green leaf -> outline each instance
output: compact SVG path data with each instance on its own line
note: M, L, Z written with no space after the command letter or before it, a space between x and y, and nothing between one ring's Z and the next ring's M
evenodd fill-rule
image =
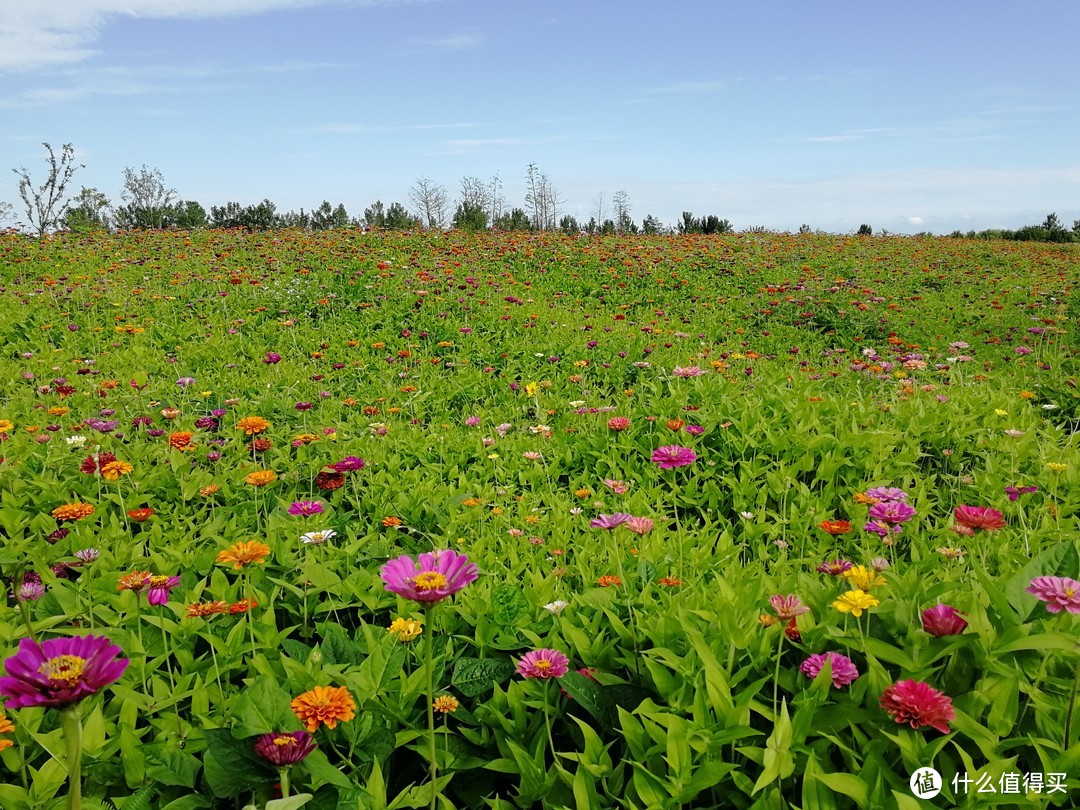
M205 729L204 734L207 744L203 762L204 779L214 795L223 798L236 796L243 792L264 785L275 777L274 771L254 753L253 744L250 740L235 740L230 731L223 729Z
M495 587L492 591L490 599L491 616L494 623L507 627L513 626L519 619L527 614L529 610L528 602L520 586L511 584L502 584Z
M604 695L604 687L591 679L577 672L569 672L559 679L560 685L575 702L581 706L606 728L612 728L615 720L612 702Z
M234 737L240 739L274 732L299 730L300 722L290 707L291 697L281 688L273 677L264 675L258 678L238 695L233 706L235 722L232 731Z
M476 697L492 689L495 684L508 680L517 669L510 659L493 659L459 658L455 664L451 680L451 685L466 697Z

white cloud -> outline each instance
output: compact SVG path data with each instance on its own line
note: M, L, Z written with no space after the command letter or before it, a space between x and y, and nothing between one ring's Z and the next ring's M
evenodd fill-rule
M0 72L24 70L79 62L95 53L94 44L102 28L114 17L130 17L160 19L193 19L260 14L265 12L298 10L319 5L342 5L361 6L386 5L397 2L421 2L425 0L3 0L0 10Z
M474 32L459 32L435 37L409 39L399 45L400 50L411 53L413 52L437 50L444 51L462 51L477 47L486 40L483 36Z

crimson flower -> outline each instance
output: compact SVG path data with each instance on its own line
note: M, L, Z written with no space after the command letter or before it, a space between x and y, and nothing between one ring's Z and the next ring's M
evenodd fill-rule
M255 753L275 766L280 768L292 766L303 760L318 747L311 733L305 730L293 732L281 732L265 734L258 738L254 747Z
M47 640L40 644L31 638L21 638L18 654L3 661L7 676L0 678L0 693L8 698L6 708L19 708L41 706L63 709L93 694L119 679L130 663L129 658L118 658L123 652L107 638L90 635L83 637L66 637Z
M1006 526L1003 514L997 510L987 507L961 505L954 508L954 516L957 524L973 530L978 529L989 531L998 530Z
M859 673L853 662L845 656L834 652L830 652L823 654L815 654L806 659L800 666L800 671L812 679L817 677L827 661L831 664L831 680L834 688L841 688L851 683L859 677Z
M896 683L886 689L880 700L881 707L893 717L896 723L909 725L913 729L929 726L943 733L950 733L948 723L955 719L955 711L951 699L946 695L923 682L912 680L904 680Z
M954 607L947 605L938 605L923 610L921 616L923 629L932 636L939 637L961 634L967 627L968 623Z

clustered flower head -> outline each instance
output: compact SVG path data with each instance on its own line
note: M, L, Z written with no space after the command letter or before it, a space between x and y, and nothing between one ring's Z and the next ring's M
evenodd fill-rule
M987 507L961 505L954 508L954 516L957 526L962 527L967 531L957 531L963 534L974 534L974 530L993 531L1006 527L1006 523L1003 514L997 510Z
M41 643L29 638L21 638L17 655L4 660L5 677L0 677L0 693L8 699L5 704L7 708L42 706L62 709L80 701L119 679L130 663L130 659L122 657L122 650L107 638L90 635L83 637L66 637L47 640Z
M650 459L662 469L672 469L691 465L697 460L698 456L692 449L677 445L659 446L653 453Z
M853 682L859 677L859 673L853 662L845 656L834 652L830 652L823 654L816 654L809 657L800 665L800 671L812 679L816 678L827 662L831 668L831 680L834 688L841 688Z
M300 762L317 748L316 742L310 732L302 730L294 732L278 732L261 735L257 740L254 747L255 753L273 765L280 768L288 767Z
M568 672L569 658L559 650L549 649L540 649L526 653L516 664L516 670L518 674L528 679L541 679L560 678Z
M322 723L330 729L334 729L339 722L348 721L354 718L356 705L346 687L319 686L300 695L291 702L290 706L309 732L315 732Z
M785 620L793 619L810 611L810 608L802 603L798 597L794 595L783 595L777 594L770 597L769 601L770 605L778 618Z
M1026 591L1045 603L1048 612L1055 614L1065 611L1074 614L1080 613L1080 582L1067 577L1049 576L1041 576L1033 579Z
M458 592L478 577L478 567L468 561L467 555L457 553L452 550L444 550L420 554L416 562L407 554L389 561L379 571L387 590L417 602L428 603L437 602Z
M881 697L880 704L898 724L905 724L914 729L929 726L943 733L950 733L948 723L955 719L955 710L949 697L923 682L912 680L906 680L898 682L887 688Z
M968 627L968 622L964 619L962 614L953 607L948 605L941 604L923 610L921 614L923 629L932 636L939 637L961 634Z

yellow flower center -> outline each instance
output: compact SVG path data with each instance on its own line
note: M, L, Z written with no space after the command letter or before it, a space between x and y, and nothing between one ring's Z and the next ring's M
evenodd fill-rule
M1064 590L1066 597L1071 598L1076 594L1076 590L1072 588L1066 587Z
M166 586L169 580L169 576L159 575L154 575L149 578L147 585L151 588L158 588Z
M422 572L413 578L413 586L420 591L424 591L435 590L444 587L447 583L446 577L442 574L438 572Z
M296 739L291 736L280 736L274 738L273 743L277 746L288 746L296 744Z
M552 662L546 659L542 659L535 662L535 667L542 671L546 671L552 668Z
M49 659L43 663L38 671L49 679L51 685L58 686L73 687L81 680L86 663L86 659L73 655L66 654Z

